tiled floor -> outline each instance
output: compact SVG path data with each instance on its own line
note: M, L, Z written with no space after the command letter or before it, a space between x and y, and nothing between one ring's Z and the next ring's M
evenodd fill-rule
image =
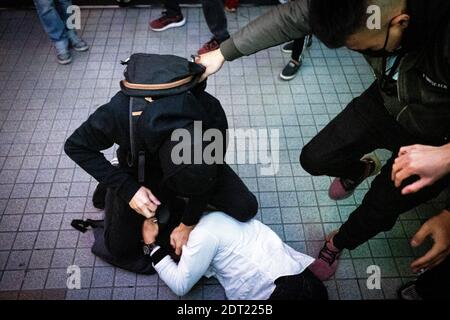
M177 299L156 276L139 276L108 266L90 253L92 233L81 234L70 227L72 218L98 218L102 213L92 207L90 196L96 183L63 153L62 146L67 136L100 105L106 102L118 90L123 68L118 62L134 52L171 53L189 58L210 36L199 8L184 8L188 21L185 27L161 33L151 32L148 28L148 20L159 15L160 8L136 9L95 9L82 11L82 35L91 46L89 53L75 53L73 63L65 67L57 64L50 44L33 11L0 11L0 298L25 299L51 298L86 299ZM208 90L221 100L229 118L230 125L236 127L267 127L280 129L280 172L274 177L262 177L254 165L237 165L235 169L259 198L261 208L259 218L270 226L293 247L312 255L316 254L326 233L340 225L361 200L368 187L366 182L350 199L337 203L328 199L327 190L330 178L313 178L303 171L298 162L298 156L302 147L355 96L373 81L372 73L362 58L346 50L330 51L316 41L305 59L300 76L290 82L282 82L277 76L289 58L277 47L227 64L219 74L209 80ZM378 236L352 252L345 252L335 279L326 282L332 299L372 299L395 298L395 288L411 276L408 266L414 256L421 253L408 247L408 239L417 229L421 220L436 212L439 201L404 215L392 231ZM265 11L269 7L243 7L235 14L228 14L230 31L235 31ZM185 299L215 299L224 297L223 291L216 281L204 280ZM66 267L73 264L80 266L82 273L82 290L66 290ZM367 266L380 265L382 277L382 290L367 290ZM381 150L380 154L384 159L389 155ZM112 158L113 150L109 150L108 157Z

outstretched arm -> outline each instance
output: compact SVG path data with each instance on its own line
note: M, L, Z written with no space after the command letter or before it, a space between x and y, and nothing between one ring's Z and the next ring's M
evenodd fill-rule
M175 263L164 248L158 247L151 254L154 267L160 277L175 294L182 296L188 293L191 289L201 278L206 272L216 254L218 247L218 239L211 233L207 230L202 228L201 230L194 230L191 235L187 244L183 249L179 264Z

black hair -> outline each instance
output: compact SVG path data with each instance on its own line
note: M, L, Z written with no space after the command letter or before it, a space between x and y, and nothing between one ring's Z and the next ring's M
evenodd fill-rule
M355 33L365 25L367 17L367 12L368 0L309 0L310 22L313 34L323 42L327 47L335 49L345 46L347 40L349 36Z

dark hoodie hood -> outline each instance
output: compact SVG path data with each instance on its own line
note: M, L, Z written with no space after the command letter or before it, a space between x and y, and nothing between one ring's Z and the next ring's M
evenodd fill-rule
M446 32L446 27L449 22L450 6L450 0L408 0L407 5L407 12L411 17L410 25L405 32L402 43L403 49L407 52L426 46L444 32Z

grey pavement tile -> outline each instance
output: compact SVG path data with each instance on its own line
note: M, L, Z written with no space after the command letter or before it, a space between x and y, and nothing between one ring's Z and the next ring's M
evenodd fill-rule
M72 230L68 231L64 230L66 231L60 231L59 234L56 246L58 248L74 248L77 246L78 238L80 233L76 230Z
M42 218L42 215L36 214L32 214L28 215L23 218L19 227L19 231L38 231L39 229Z
M66 296L65 299L68 300L88 300L89 296L89 289L76 289L72 290L67 290Z
M53 255L53 250L41 250L35 249L32 254L28 267L31 269L38 269L49 268L50 266Z
M135 297L135 288L114 288L113 291L113 295L112 299L115 300L133 300Z
M25 277L25 271L21 270L23 271L4 271L0 283L0 291L7 291L20 290L23 281Z
M359 286L357 280L336 280L338 290L340 299L343 300L359 300L362 298Z
M6 208L4 212L6 214L23 214L26 206L27 200L28 199L10 199L7 204Z
M109 287L113 286L114 279L115 269L111 267L95 267L93 272L92 281L92 287Z
M45 284L47 277L48 273L48 269L41 269L37 270L28 270L26 273L24 281L22 285L22 290L41 290L45 288Z
M89 294L89 300L111 300L112 296L112 288L91 288Z
M158 287L154 286L149 286L147 287L137 287L135 291L135 297L133 297L137 300L156 300L157 298L158 291Z
M32 252L29 250L21 250L19 251L11 251L9 257L8 262L6 266L6 270L23 270L27 268L31 255Z
M45 209L47 203L47 199L28 199L28 201L25 209L25 213L29 214L32 213L43 213Z
M35 243L35 249L52 249L55 247L57 238L58 236L58 231L40 231L38 234L37 239Z
M22 217L23 216L17 215L5 215L1 217L0 226L0 232L11 231L17 231L19 227Z
M64 269L49 269L49 271L45 286L46 289L58 289L67 288L67 278L68 280L67 268L62 268Z
M56 249L54 252L51 265L52 268L66 268L71 265L72 265L74 257L75 251L74 249Z

